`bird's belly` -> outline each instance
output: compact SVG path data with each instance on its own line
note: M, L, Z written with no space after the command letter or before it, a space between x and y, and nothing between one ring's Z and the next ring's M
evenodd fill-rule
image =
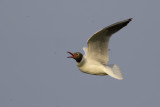
M104 70L103 66L91 65L85 65L87 66L79 67L78 67L81 72L82 70L82 72L94 75L108 75L104 72L103 68Z

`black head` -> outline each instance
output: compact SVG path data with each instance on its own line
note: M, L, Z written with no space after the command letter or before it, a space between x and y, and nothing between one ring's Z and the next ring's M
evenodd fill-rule
M83 57L83 55L79 52L72 53L70 52L66 52L72 55L66 58L72 58L76 60L76 62L81 62L81 61Z

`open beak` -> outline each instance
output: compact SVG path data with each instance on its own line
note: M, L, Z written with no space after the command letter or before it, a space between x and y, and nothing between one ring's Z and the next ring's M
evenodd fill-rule
M68 56L67 58L74 58L74 57L73 53L69 52L66 53L68 53L72 56Z

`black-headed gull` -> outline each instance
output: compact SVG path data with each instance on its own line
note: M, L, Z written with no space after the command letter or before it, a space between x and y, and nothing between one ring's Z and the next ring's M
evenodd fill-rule
M132 18L126 20L120 21L109 26L97 32L92 36L88 39L87 43L87 47L82 47L85 53L84 57L80 52L74 52L76 53L67 52L72 55L66 58L72 58L76 60L78 69L83 72L86 73L96 75L108 75L114 78L121 80L123 79L122 75L119 68L116 64L107 64L109 59L108 58L108 46L109 40L112 35L113 34L121 29L127 25L132 19Z

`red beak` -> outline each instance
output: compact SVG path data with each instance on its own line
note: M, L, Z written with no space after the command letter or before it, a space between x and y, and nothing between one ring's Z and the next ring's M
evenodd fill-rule
M74 58L74 55L70 52L66 52L68 53L73 56L69 56L66 58Z

